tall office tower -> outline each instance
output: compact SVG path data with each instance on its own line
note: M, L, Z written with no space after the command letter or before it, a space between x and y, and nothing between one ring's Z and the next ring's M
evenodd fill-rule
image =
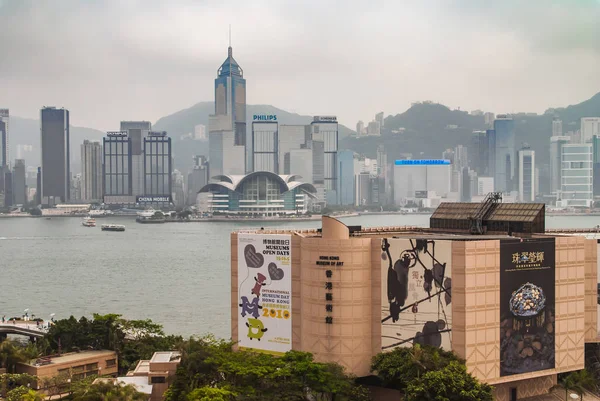
M490 112L486 112L485 114L484 112L484 122L486 126L492 128L493 126L494 121L495 117L494 113Z
M350 150L338 151L338 160L339 166L338 170L339 174L338 187L338 192L340 199L340 205L354 205L355 201L355 181L354 158L354 152Z
M150 132L143 142L144 160L144 198L141 202L139 195L136 203L152 203L161 206L167 206L171 203L172 185L172 171L171 138L167 136L167 132ZM151 196L152 200L147 199Z
M312 128L312 141L323 141L324 163L324 178L325 200L327 204L338 204L339 200L337 196L337 180L338 176L337 171L338 165L337 161L338 143L338 128L337 117L333 116L315 116L311 124ZM313 156L313 163L317 162Z
M64 202L70 201L70 182L71 178L70 167L70 146L69 123L69 111L63 108L59 109L52 107L44 107L41 111L41 157L42 189L41 187L42 204L47 205L52 205Z
M9 207L13 205L13 186L12 173L9 169L5 169L4 178L4 205L5 207Z
M486 131L473 131L470 143L470 150L468 153L471 168L479 175L484 175L488 174L489 150L488 135L487 137Z
M132 160L130 150L132 146L132 141L129 137L127 131L119 131L115 132L107 132L107 136L103 138L103 195L104 203L108 204L135 205L135 196L132 192Z
M279 152L278 147L279 143L278 134L278 124L276 115L253 115L251 139L251 159L250 172L262 171L266 171L279 174Z
M6 168L10 166L9 137L9 109L0 109L0 170L3 166ZM2 189L0 187L0 192Z
M246 157L250 158L250 148L246 149L246 82L243 76L243 71L232 55L232 49L231 44L228 49L228 57L218 70L215 82L215 114L209 117L209 159L212 175L242 175L252 166L246 165Z
M581 138L581 143L587 143L591 142L593 135L600 135L600 117L588 117L586 118L581 118L581 126L580 130Z
M102 145L98 142L92 142L85 139L81 147L81 168L82 172L81 193L81 199L87 201L97 200L102 200L103 196L103 165L102 167L103 156Z
M562 146L569 143L571 137L567 136L560 135L558 136L554 136L550 138L550 193L555 194L561 190L561 168Z
M552 136L562 136L563 134L563 129L562 120L558 119L559 118L554 118L552 122Z
M593 154L592 158L593 166L593 191L594 197L600 196L600 135L594 135L592 138L592 148Z
M131 152L131 169L132 195L137 196L144 195L144 170L143 143L143 139L146 138L151 129L151 123L147 121L121 121L120 126L120 132L128 132L128 137L131 141L130 154Z
M196 204L197 194L209 181L209 165L206 157L201 155L194 156L194 165L192 170L188 173L187 188L187 205L191 206Z
M371 197L372 193L371 186L371 175L366 172L355 174L355 191L356 189L355 198L355 205L357 206L370 205L372 202Z
M72 177L71 181L70 192L70 199L72 200L76 200L81 201L82 197L82 175L80 174L76 174L76 175Z
M561 155L561 189L557 197L557 206L568 207L574 206L585 207L590 207L593 201L593 145L590 143L586 144L566 144L561 147Z
M375 122L376 120L379 124L380 129L382 129L384 126L384 112L380 112L375 115Z
M387 160L387 153L384 145L379 145L377 149L377 175L385 177L386 176L387 166L388 165Z
M363 121L361 120L359 120L356 125L356 130L357 136L362 136L365 130L365 126Z
M26 205L28 201L26 179L26 171L25 160L21 159L16 159L14 165L12 177L13 183L12 190L13 188L13 196L14 204L19 205Z
M515 167L516 148L515 147L515 129L513 119L507 115L498 115L494 122L495 140L495 168L494 172L496 192L509 192L513 190L513 183Z
M463 168L468 166L468 152L467 147L466 147L462 145L457 145L454 149L454 159L455 169L457 170L461 170L461 172Z
M179 170L175 169L172 174L172 201L176 208L182 208L186 205L186 201L184 179L183 174Z
M225 115L229 116L234 134L234 146L246 146L246 81L243 77L243 70L235 60L232 55L232 49L231 44L228 48L228 57L218 70L215 82L215 115Z
M536 194L535 187L536 178L535 177L535 152L528 148L524 148L518 152L519 166L518 168L519 174L518 180L519 184L519 200L522 202L534 202Z
M311 137L311 129L310 125L280 125L278 129L279 171L283 174L291 174L289 164L290 156L289 154L292 149L301 149ZM302 182L311 183L312 177L312 172L310 177L302 177ZM301 174L295 171L294 170L292 174ZM288 162L286 165L286 159Z
M37 168L36 181L35 206L36 205L37 206L41 205L42 200L41 196L42 192L41 188L42 188L41 170L41 166Z

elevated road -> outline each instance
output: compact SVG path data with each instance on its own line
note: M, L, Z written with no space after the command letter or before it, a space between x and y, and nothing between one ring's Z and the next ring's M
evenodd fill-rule
M10 322L0 323L0 337L3 337L9 334L27 336L31 338L42 338L47 331L47 327L41 324L39 326L34 322L22 322L17 321L14 323Z

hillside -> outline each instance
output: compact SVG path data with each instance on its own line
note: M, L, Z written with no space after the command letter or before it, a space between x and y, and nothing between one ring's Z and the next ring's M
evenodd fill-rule
M403 113L386 117L385 128L381 137L346 138L340 142L340 149L349 149L369 157L375 157L377 146L382 143L387 150L388 160L394 160L404 153L412 153L414 158L424 157L431 158L439 158L444 150L460 144L468 146L473 130L482 130L486 128L482 116L473 116L464 111L452 110L445 106L438 104L418 103ZM527 142L537 153L537 163L541 170L549 160L549 140L552 133L552 120L554 116L563 120L563 128L565 132L579 129L581 117L600 116L600 93L585 101L563 108L548 109L542 116L523 113L514 114L517 148ZM403 133L394 134L390 131L405 129Z
M10 118L10 145L11 159L17 158L17 145L32 145L33 150L30 152L25 152L21 154L28 166L39 166L40 162L40 121L35 119L30 119L12 116ZM80 171L80 146L85 139L101 141L105 133L101 131L91 128L70 126L71 159L72 161L71 167L72 171L76 173Z
M180 137L186 134L194 132L194 127L200 123L208 127L208 119L209 115L214 113L214 102L200 102L190 107L159 119L153 126L153 130L166 131L173 137L173 154L175 158L175 168L183 172L187 171L192 165L193 156L199 154L208 154L208 142L188 139L181 140ZM260 114L277 115L279 124L287 124L291 125L302 124L309 124L313 118L312 116L305 116L288 112L270 105L247 105L248 129L248 135L250 135L252 116L256 114ZM349 136L353 131L340 124L339 129L340 139Z

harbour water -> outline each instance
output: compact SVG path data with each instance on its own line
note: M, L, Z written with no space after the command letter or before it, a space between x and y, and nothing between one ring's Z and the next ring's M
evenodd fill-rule
M10 218L0 219L0 315L19 316L27 309L38 317L46 319L54 312L57 318L89 316L93 313L119 313L130 319L151 319L164 325L166 332L187 335L211 334L228 339L230 331L230 278L229 235L232 230L263 227L300 228L315 228L320 226L320 221L277 222L208 222L152 225L136 224L133 218L98 218L98 225L106 223L125 224L126 232L107 232L82 226L79 218ZM363 215L341 219L347 224L369 226L412 225L427 227L429 222L429 215ZM547 216L546 228L592 228L600 223L600 216Z

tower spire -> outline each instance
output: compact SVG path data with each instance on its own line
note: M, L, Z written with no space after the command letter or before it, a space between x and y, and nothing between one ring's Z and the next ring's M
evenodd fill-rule
M229 25L229 42L228 53L228 57L232 57L232 53L231 38L231 25Z

